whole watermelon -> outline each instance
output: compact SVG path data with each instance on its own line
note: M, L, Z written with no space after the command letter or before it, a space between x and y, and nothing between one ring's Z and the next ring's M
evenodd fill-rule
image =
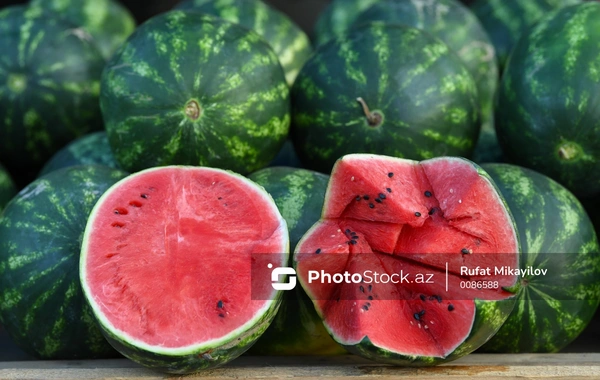
M14 6L0 10L0 50L3 56L0 71L0 160L13 173L31 172L33 177L48 158L71 140L92 130L101 128L101 116L98 102L100 77L105 60L92 43L89 35L80 29L74 29L71 25L48 16L37 7Z
M313 33L313 39L315 46L319 46L334 38L338 37L344 34L354 22L360 13L379 1L380 0L332 0L320 14L316 22Z
M299 285L294 290L285 292L281 306L273 322L249 352L250 354L271 355L316 355L339 354L345 352L340 345L332 340L317 314L311 301ZM329 176L308 170L285 167L271 167L252 173L249 178L263 187L273 198L282 215L286 221L290 235L290 249L293 250L302 236L320 217L328 182Z
M513 163L534 169L556 180L580 197L591 197L600 194L600 106L600 64L598 58L600 54L600 2L588 2L582 4L563 8L540 21L531 31L520 39L513 50L500 85L495 115L498 138L506 156Z
M477 161L496 161L500 159L501 152L496 140L493 122L493 100L498 81L498 69L496 61L494 48L485 30L469 9L457 0L436 0L424 2L416 2L409 0L379 0L375 4L357 16L354 27L374 21L378 21L409 26L421 29L441 39L451 50L457 54L473 77L477 86L479 102L482 114L482 128L480 142L476 148L475 156Z
M299 71L312 52L312 48L308 36L288 16L265 3L261 0L185 0L177 5L175 9L194 10L213 15L238 24L256 32L268 42L278 56L280 62L285 72L288 85L292 85Z
M479 131L479 111L476 86L466 67L443 42L418 29L402 26L375 23L356 29L347 35L320 46L302 69L292 89L292 138L299 157L307 168L328 173L338 158L346 154L358 152L375 153L404 158L421 159L447 155L471 156Z
M66 167L82 165L102 165L117 169L119 166L111 150L106 133L102 131L89 134L81 137L67 145L53 156L45 165L38 176L42 176L53 171Z
M0 214L4 207L12 198L16 193L16 188L14 183L10 175L0 163Z
M134 172L150 167L174 164L218 167L246 174L264 167L273 159L283 144L288 133L290 120L289 88L276 55L268 44L256 33L213 16L179 10L158 15L140 26L108 63L103 73L100 102L111 147L121 167L127 171Z
M83 235L88 216L99 197L114 183L125 176L124 172L106 167L78 166L56 171L36 180L22 190L6 207L0 218L0 318L2 325L17 345L28 353L42 359L78 359L112 357L117 355L101 334L91 310L85 302L79 280L79 257Z
M506 322L494 337L483 347L484 351L505 353L532 352L557 352L568 345L586 328L598 307L600 300L600 249L594 228L582 205L571 192L550 178L528 169L506 164L484 164L483 168L493 179L505 198L515 219L522 245L520 266L522 270L531 270L522 277L516 306ZM535 270L546 270L545 274L540 272L536 274Z
M92 36L96 45L105 59L109 59L112 55L134 30L136 26L135 20L127 8L122 5L116 0L31 0L30 7L38 7L51 14L67 21L74 25L81 27Z
M562 7L581 3L581 0L477 0L470 5L470 8L478 18L488 34L494 46L499 67L502 72L512 49L520 37L525 32L537 22L552 11Z

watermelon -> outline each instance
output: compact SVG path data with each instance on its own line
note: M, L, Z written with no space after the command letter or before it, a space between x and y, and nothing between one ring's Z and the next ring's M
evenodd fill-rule
M518 41L508 62L500 85L495 115L498 138L505 154L511 163L530 168L556 180L579 197L591 197L600 194L600 104L596 99L600 98L600 44L600 2L589 2L563 8L540 21L532 30Z
M250 354L271 355L322 355L344 353L340 345L333 341L325 329L314 309L312 303L300 286L296 286L293 291L284 292L282 304L274 321L249 352ZM272 196L287 224L290 236L290 249L293 250L302 236L320 217L329 176L308 170L285 167L271 167L252 173L249 178L265 188L268 193Z
M108 341L125 356L147 367L169 373L189 373L223 364L237 357L247 350L266 329L276 314L282 294L271 286L271 268L286 266L289 258L289 238L286 224L269 194L250 180L228 171L203 167L169 166L149 169L132 175L111 187L96 204L89 218L81 251L80 274L85 295Z
M375 153L411 159L423 159L447 155L468 156L472 153L479 131L479 109L477 101L477 89L471 75L460 60L444 43L420 30L408 27L373 23L353 31L349 34L319 47L301 71L292 89L292 138L297 152L303 164L309 169L328 173L338 158L349 153Z
M509 1L503 0L477 0L470 5L470 8L478 18L488 34L495 48L497 60L501 71L503 70L509 55L514 46L523 33L525 33L538 21L551 12L562 7L581 3L581 0L513 0Z
M572 193L550 178L531 170L507 164L487 164L482 166L493 179L504 196L515 219L522 244L520 263L522 270L532 269L521 280L522 286L518 294L517 304L506 322L498 332L482 349L491 352L511 353L524 352L558 352L575 339L588 325L600 303L600 249L594 228L582 205Z
M0 68L0 151L0 160L13 173L34 172L33 177L48 158L71 140L89 131L101 128L101 117L98 103L100 75L105 62L87 33L46 15L40 9L14 6L0 10L0 49L3 55L3 63Z
M355 21L359 14L380 0L333 0L328 5L319 15L314 27L313 35L313 39L315 46L319 46L334 38L342 36L350 27Z
M520 247L514 221L502 197L487 174L475 164L463 158L442 157L420 162L389 157L364 154L343 156L334 166L326 194L322 218L302 237L295 250L294 263L300 283L311 299L331 336L353 353L384 363L404 365L430 365L450 361L472 352L488 340L500 327L512 310L519 277L511 272L496 273L494 268L518 268ZM327 281L326 273L334 279Z
M435 0L424 2L417 2L410 0L379 0L377 3L358 15L354 23L355 27L369 22L378 21L394 24L406 25L421 29L439 38L448 45L451 50L457 54L473 77L477 86L483 126L479 144L476 151L477 159L495 161L500 158L501 153L495 138L495 133L493 123L493 100L498 81L498 69L496 61L494 48L485 30L481 25L476 16L457 0ZM495 158L489 153L494 149Z
M85 359L111 357L118 355L104 339L95 321L91 310L85 303L80 286L78 269L80 249L88 215L101 194L114 183L125 176L124 172L106 167L96 166L77 166L56 171L36 180L22 190L6 207L0 218L0 318L2 325L17 345L29 354L41 359Z
M107 166L112 168L119 169L119 166L111 150L106 133L102 131L93 133L83 136L72 142L55 154L45 165L38 176L42 176L50 172L66 167L82 165L100 165Z
M175 9L191 10L198 11L216 16L240 25L256 32L268 42L277 55L285 73L288 84L292 85L299 71L312 52L311 44L308 37L288 16L265 3L261 0L185 0L177 5Z
M102 76L100 101L110 145L121 167L132 172L155 166L164 166L172 164L210 166L223 168L246 174L264 167L276 156L288 135L290 119L289 89L276 55L268 44L257 34L238 25L204 14L179 10L160 14L141 25L108 63Z
M31 0L30 7L36 7L56 17L63 19L76 26L81 27L94 38L94 42L105 59L108 60L112 55L135 29L136 23L134 18L127 8L122 5L116 0Z
M16 188L14 183L10 175L0 163L0 214L4 207L12 198L16 193Z

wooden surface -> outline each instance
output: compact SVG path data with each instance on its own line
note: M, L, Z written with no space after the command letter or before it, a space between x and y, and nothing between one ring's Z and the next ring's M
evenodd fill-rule
M419 379L458 378L470 377L491 379L500 378L600 378L600 353L592 354L530 354L508 355L474 354L445 365L428 368L415 368L395 367L379 364L354 356L322 357L242 357L219 369L209 370L196 375L186 376L185 379L204 378L226 379L237 378L307 378L324 377L337 378L356 377L385 378L398 377L402 378L418 376ZM4 362L0 363L0 379L164 379L170 377L141 367L130 361L123 359L110 360L82 361L42 361Z

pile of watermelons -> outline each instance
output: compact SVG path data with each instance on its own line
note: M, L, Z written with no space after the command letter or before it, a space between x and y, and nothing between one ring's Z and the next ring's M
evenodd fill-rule
M169 373L187 373L223 364L247 352L254 355L321 355L353 353L384 363L431 366L475 352L558 352L575 339L591 321L600 301L600 249L591 219L600 209L600 3L575 0L477 0L468 7L455 0L335 0L320 14L310 39L288 16L260 0L186 0L136 27L132 14L115 0L33 0L28 4L0 9L0 322L16 344L33 357L47 359L101 358L122 355L146 366Z

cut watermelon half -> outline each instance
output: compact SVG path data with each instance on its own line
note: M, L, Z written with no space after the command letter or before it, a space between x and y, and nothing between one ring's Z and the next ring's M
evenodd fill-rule
M328 187L322 217L300 241L295 251L294 262L300 283L313 302L326 327L334 339L352 352L379 361L396 364L429 365L449 361L470 353L487 341L500 327L514 306L514 294L519 276L506 270L517 268L520 248L514 221L502 197L488 175L474 163L460 158L438 158L420 162L375 155L354 154L342 157L334 167Z
M188 373L222 364L242 354L266 329L277 311L281 296L271 285L269 268L288 265L289 241L286 224L269 194L261 187L242 176L218 169L190 167L162 167L139 172L117 183L102 196L91 213L85 232L81 255L80 272L84 293L109 342L124 355L143 365L168 373Z

